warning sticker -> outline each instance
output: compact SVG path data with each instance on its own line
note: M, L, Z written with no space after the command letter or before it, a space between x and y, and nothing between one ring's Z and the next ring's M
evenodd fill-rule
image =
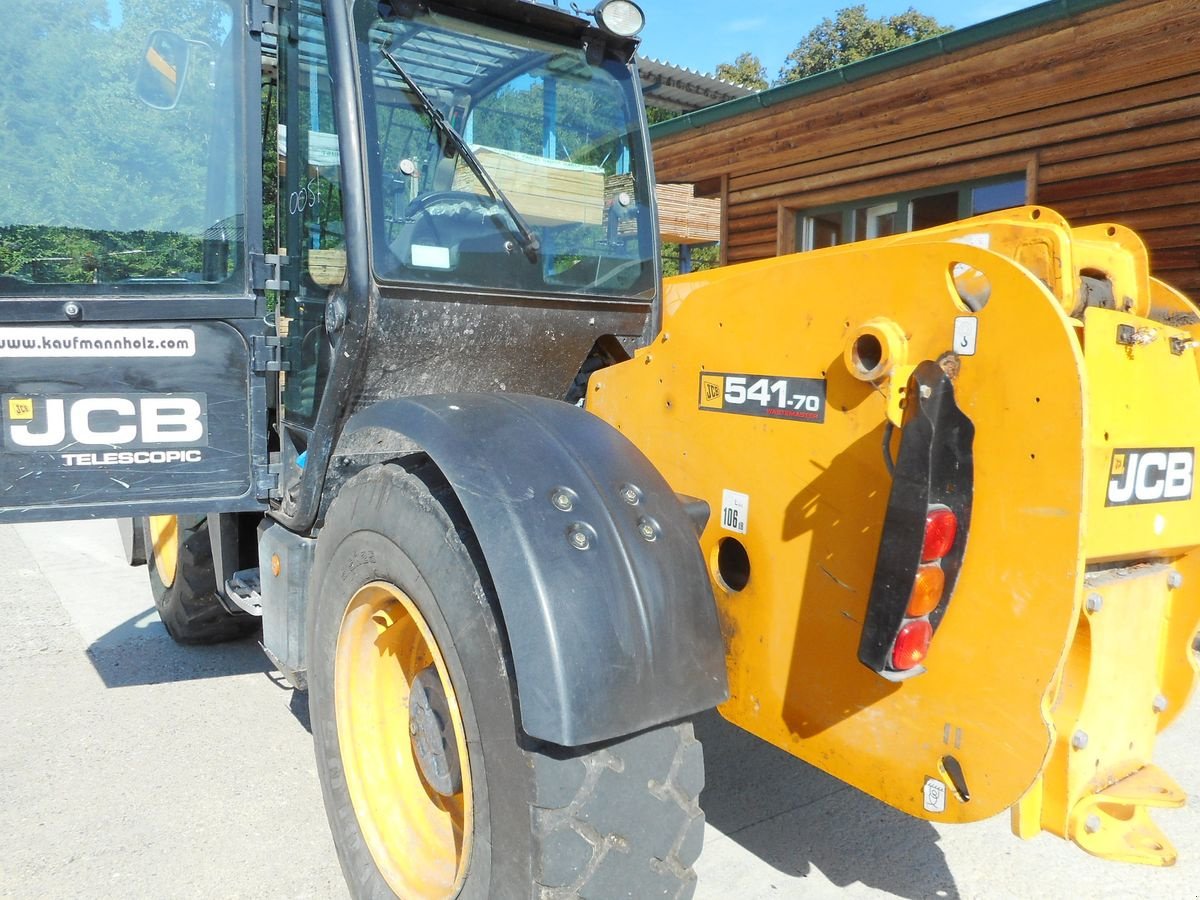
M826 383L824 379L783 376L701 372L699 387L699 409L704 410L783 419L814 423L824 423L826 399Z
M749 495L726 489L723 491L722 504L721 526L726 530L741 534L745 534L747 530Z
M935 778L927 777L925 781L923 795L923 805L925 810L929 812L942 813L946 808L947 787L943 782Z
M968 356L975 355L976 351L978 332L978 319L972 316L962 316L955 319L953 346L954 352L961 356Z

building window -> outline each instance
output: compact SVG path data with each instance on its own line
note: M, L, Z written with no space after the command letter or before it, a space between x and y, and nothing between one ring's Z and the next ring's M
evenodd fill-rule
M1025 204L1025 176L1014 175L1003 178L824 207L799 212L799 250L811 250L933 227L975 215Z

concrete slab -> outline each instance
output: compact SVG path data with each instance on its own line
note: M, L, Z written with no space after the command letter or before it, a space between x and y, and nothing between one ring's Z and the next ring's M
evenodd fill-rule
M346 896L321 805L303 696L286 689L252 640L213 648L184 648L170 641L153 611L143 569L126 568L113 522L0 527L0 816L0 898L340 898ZM811 897L1196 897L1200 876L1200 804L1156 815L1181 852L1173 869L1147 869L1104 863L1046 835L1026 844L1010 835L1006 816L971 826L939 826L906 817L707 713L696 722L707 760L706 848L698 866L701 900ZM1162 739L1158 759L1183 786L1200 795L1200 713L1194 705Z

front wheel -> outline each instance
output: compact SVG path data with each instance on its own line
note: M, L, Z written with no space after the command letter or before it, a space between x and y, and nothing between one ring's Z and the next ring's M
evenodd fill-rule
M318 543L310 635L309 703L318 764L327 811L344 874L355 897L449 898L690 897L695 887L694 862L700 851L704 823L697 799L703 784L702 754L689 723L670 724L608 743L568 749L531 740L519 729L511 666L490 579L457 498L432 465L371 467L348 482L332 505Z

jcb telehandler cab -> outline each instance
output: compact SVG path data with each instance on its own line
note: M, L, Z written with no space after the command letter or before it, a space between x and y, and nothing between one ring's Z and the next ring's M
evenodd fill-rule
M1156 733L1183 708L1197 673L1191 644L1200 622L1200 503L1193 490L1200 384L1196 307L1149 276L1141 242L1118 225L1073 229L1047 209L1026 208L905 236L661 282L653 181L634 57L642 13L628 0L605 0L588 16L525 0L188 0L108 0L74 8L21 0L0 41L6 198L0 208L0 522L119 516L138 522L158 612L176 640L207 643L262 626L265 651L309 699L323 793L343 870L356 897L689 896L702 837L702 755L687 718L717 704L728 719L907 812L939 821L974 821L1012 806L1017 833L1056 832L1099 856L1165 864L1174 854L1145 808L1183 803L1183 792L1149 762Z

